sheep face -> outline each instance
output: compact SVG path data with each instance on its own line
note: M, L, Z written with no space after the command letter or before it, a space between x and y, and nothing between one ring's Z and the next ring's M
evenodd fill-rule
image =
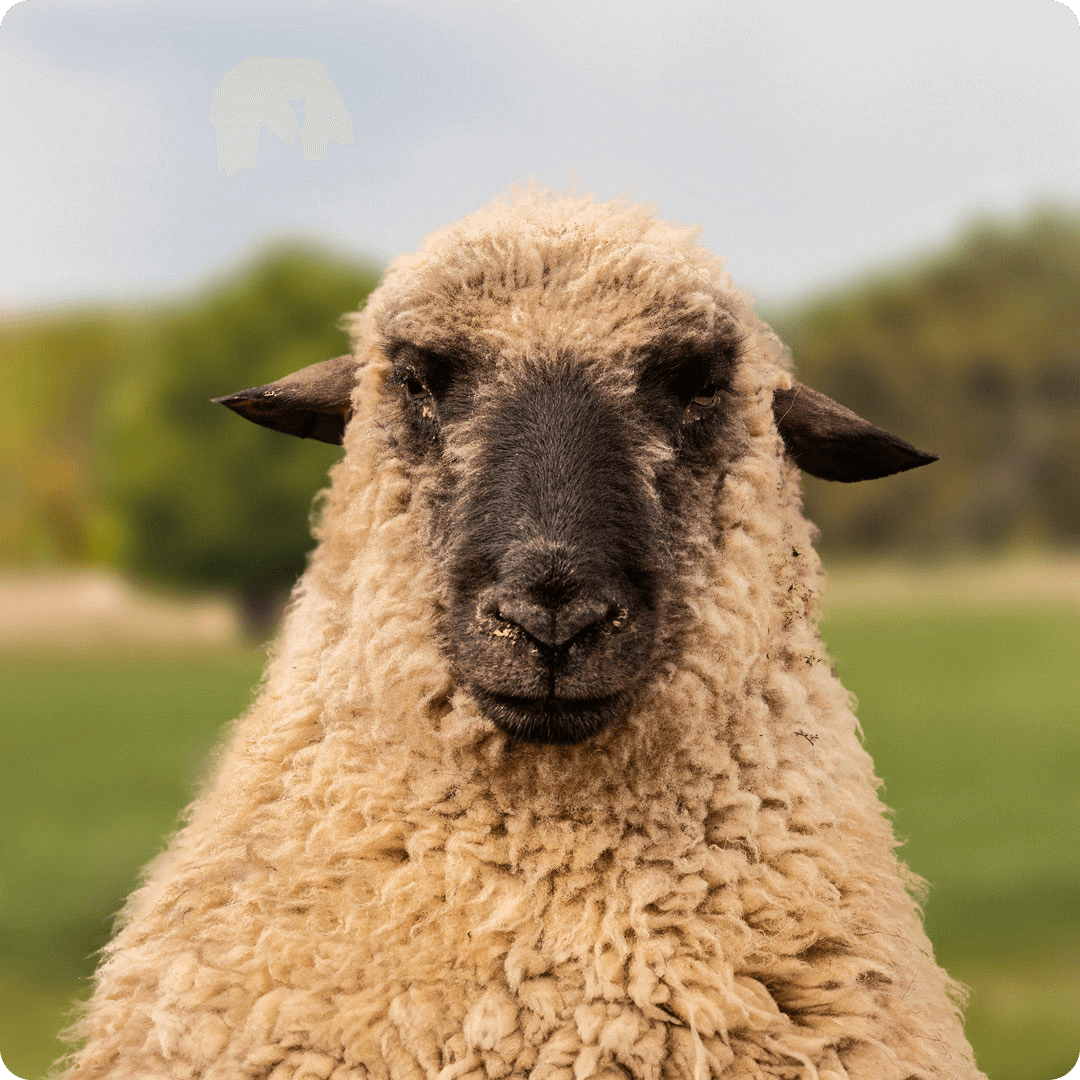
M724 321L707 348L669 336L664 344L619 356L583 359L568 344L524 356L492 354L463 345L450 356L398 341L385 347L391 363L384 412L391 439L414 468L415 490L426 501L430 555L443 585L442 640L459 682L467 687L491 721L509 734L527 741L578 743L626 715L657 656L673 650L686 600L685 516L709 501L701 490L714 488L740 443L731 379L738 358L739 336L732 321Z
M339 442L355 405L378 422L384 451L407 465L439 588L433 599L444 649L456 678L495 725L518 740L579 743L626 716L650 676L678 657L708 552L724 551L715 509L732 462L747 452L774 464L778 484L784 449L805 470L828 479L855 480L884 476L934 459L790 378L782 348L711 258L693 243L690 233L658 222L640 208L544 201L480 214L434 236L420 253L396 261L362 315L353 317L354 354L218 400L256 422L304 436ZM358 363L369 371L362 385L379 400L353 400Z

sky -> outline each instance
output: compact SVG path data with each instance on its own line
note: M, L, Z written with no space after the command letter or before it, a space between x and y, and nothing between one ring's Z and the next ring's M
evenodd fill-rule
M1080 207L1080 22L1059 0L909 0L904 5L847 0L301 0L290 3L237 0L21 0L0 22L0 205L4 212L0 313L97 302L130 302L176 294L239 267L270 242L301 237L378 266L428 233L531 177L548 186L653 201L666 219L702 226L705 246L726 256L735 280L765 304L784 304L947 242L976 217L1018 215L1041 201ZM255 168L221 169L211 103L226 74L251 57L306 59L321 64L351 123L353 142L330 142L321 161L261 128Z

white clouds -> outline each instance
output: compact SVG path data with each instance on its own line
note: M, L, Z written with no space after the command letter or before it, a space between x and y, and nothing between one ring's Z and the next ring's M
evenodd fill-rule
M1080 199L1080 27L1056 0L912 0L902 7L844 0L746 0L590 1L388 0L256 5L222 2L195 6L95 4L93 21L48 1L0 33L0 135L16 153L15 168L0 176L2 205L13 210L14 256L0 266L0 285L11 300L139 289L201 273L268 232L306 230L385 257L525 176L659 201L665 215L707 225L705 241L729 254L735 275L768 297L788 293L938 237L978 209L1020 206L1040 193ZM252 55L308 58L324 65L354 121L356 145L333 147L326 162L304 162L263 133L257 169L227 179L217 171L213 128L207 120L211 92L229 68Z
M157 212L153 181L165 152L162 115L144 87L133 86L103 73L72 72L14 41L4 41L0 71L0 144L9 148L4 169L0 173L0 205L4 206L7 256L3 264L2 290L6 298L27 299L60 291L95 293L93 280L85 274L79 290L73 266L93 266L93 277L126 276L134 267L123 256Z

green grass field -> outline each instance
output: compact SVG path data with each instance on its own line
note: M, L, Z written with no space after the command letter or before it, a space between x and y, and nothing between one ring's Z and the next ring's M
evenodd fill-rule
M972 990L967 1028L982 1067L993 1080L1050 1080L1068 1073L1080 1051L1080 733L1076 703L1080 614L1065 607L1010 607L844 610L828 617L824 630L842 677L860 699L860 717L911 865L933 883L926 917L940 960ZM17 1077L38 1078L61 1048L54 1038L70 1001L86 992L94 951L107 940L110 917L175 822L224 723L248 703L262 667L261 654L237 650L212 656L0 659L0 816L0 1054Z

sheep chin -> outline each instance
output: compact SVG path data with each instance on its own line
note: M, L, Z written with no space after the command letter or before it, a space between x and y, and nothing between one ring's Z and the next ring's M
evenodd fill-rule
M603 698L543 699L515 697L493 693L471 685L470 690L485 716L500 730L517 741L540 745L574 745L585 741L613 725L626 719L632 703L632 695L624 691Z

